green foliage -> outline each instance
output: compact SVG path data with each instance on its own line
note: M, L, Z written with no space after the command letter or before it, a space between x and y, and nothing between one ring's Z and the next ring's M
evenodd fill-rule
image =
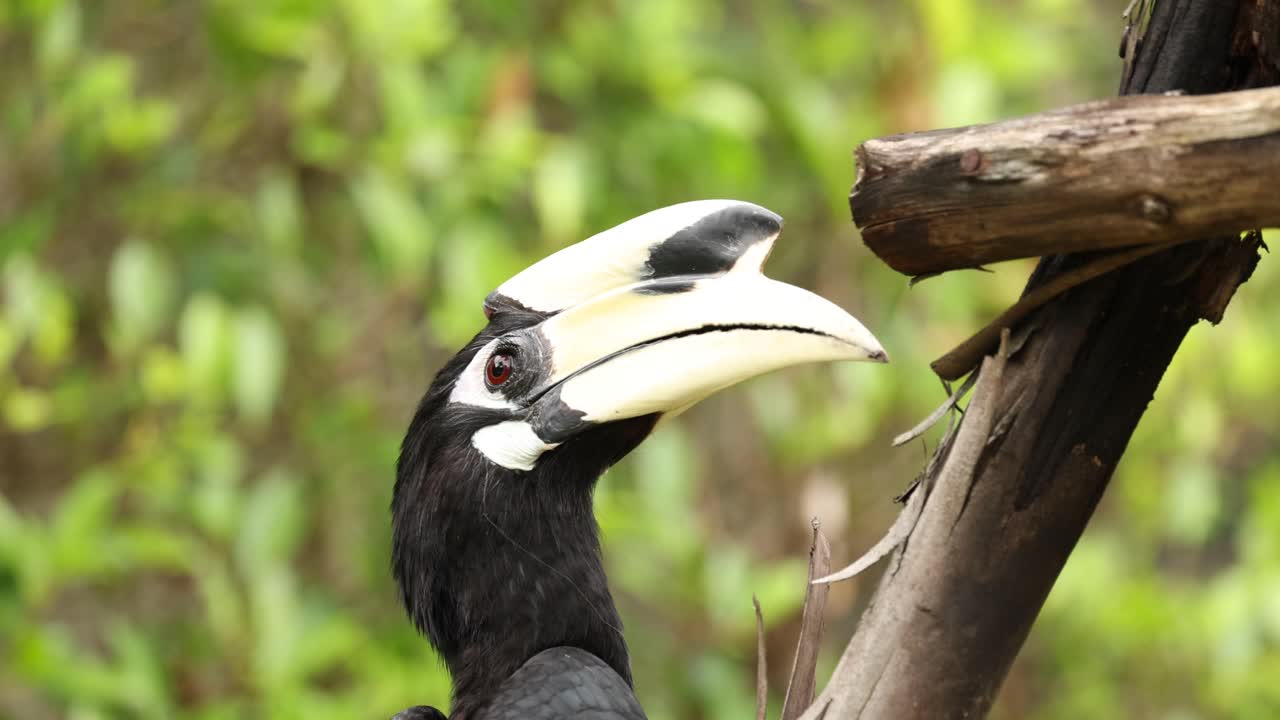
M432 371L481 324L480 299L507 276L550 251L646 210L691 198L738 197L766 204L789 219L770 272L830 296L873 326L896 360L892 367L811 367L760 379L673 420L602 482L596 503L643 700L653 718L749 717L754 661L753 591L765 607L776 689L790 664L811 515L821 515L840 559L864 549L889 522L892 498L920 467L920 448L887 451L887 440L942 400L926 364L1018 295L1027 264L939 278L911 291L863 250L846 218L851 147L874 134L988 120L1105 95L1115 86L1118 6L1065 1L938 0L798 3L574 0L530 8L437 0L215 0L207 2L18 0L0 5L0 408L0 718L378 718L415 703L447 704L448 676L402 614L388 570L388 501L399 438ZM1277 285L1266 261L1218 328L1194 330L1133 443L1095 526L1084 538L1007 686L999 711L1009 717L1274 717L1280 668L1280 459L1273 450L1277 319L1261 310ZM864 584L832 592L830 652L849 629Z

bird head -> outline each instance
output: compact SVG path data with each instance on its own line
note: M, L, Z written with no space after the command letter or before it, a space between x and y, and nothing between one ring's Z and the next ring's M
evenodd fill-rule
M531 472L544 456L587 431L608 423L645 416L676 414L719 390L763 373L801 363L840 360L887 360L878 340L853 316L812 292L764 277L761 268L782 228L781 217L757 205L733 201L698 201L655 210L556 253L511 278L487 297L484 307L490 323L440 377L449 385L445 411L452 411L470 430L469 444L483 461L517 472Z

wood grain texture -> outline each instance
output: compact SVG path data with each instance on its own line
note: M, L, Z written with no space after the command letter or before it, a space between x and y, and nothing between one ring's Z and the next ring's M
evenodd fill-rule
M854 219L868 247L893 269L913 276L975 266L1004 260L1181 240L1238 228L1280 225L1280 87L1200 96L1131 96L1098 101L993 124L886 137L865 142L857 149L858 176L849 200Z

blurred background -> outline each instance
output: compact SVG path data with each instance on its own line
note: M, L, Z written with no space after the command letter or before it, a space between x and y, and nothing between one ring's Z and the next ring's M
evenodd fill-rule
M627 625L639 695L653 720L751 718L754 666L753 591L764 605L776 708L789 666L803 590L810 517L822 519L839 565L874 543L896 513L891 501L922 468L938 436L892 451L888 441L945 399L927 364L1017 298L1030 263L935 278L911 289L863 248L846 209L854 145L871 136L992 120L1114 94L1123 0L834 0L730 2L570 0L528 4L431 0L10 0L0 4L0 648L0 718L382 718L417 702L447 706L449 679L403 615L388 569L388 506L398 445L419 396L440 364L481 326L481 298L510 274L554 250L647 210L692 198L733 197L765 204L788 219L769 272L838 301L873 328L894 357L893 366L807 367L765 377L716 397L664 428L601 482L597 502L613 586ZM1269 257L1236 297L1221 327L1193 329L1002 691L995 718L1267 718L1280 716L1280 375L1280 279ZM832 591L822 677L840 653L879 570Z

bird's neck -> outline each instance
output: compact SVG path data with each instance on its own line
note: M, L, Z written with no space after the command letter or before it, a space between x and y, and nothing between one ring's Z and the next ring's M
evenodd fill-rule
M635 439L610 457L592 458L560 449L544 456L532 472L507 471L475 458L437 458L420 473L400 473L394 504L394 567L410 614L444 658L454 679L453 716L463 717L486 702L506 678L537 653L557 645L579 647L602 659L630 684L631 674L620 618L607 585L592 502L595 482L606 467L640 441L653 426L652 417L633 430ZM472 469L465 481L432 468L459 468L459 463Z
M527 660L545 649L560 646L577 646L602 659L630 683L629 663L620 618L607 585L589 489L578 496L549 501L543 479L533 474L500 479L516 485L512 497L500 503L482 497L480 506L454 507L444 545L449 568L448 611L456 625L451 651L445 654L453 677L455 714L470 698L485 699Z

